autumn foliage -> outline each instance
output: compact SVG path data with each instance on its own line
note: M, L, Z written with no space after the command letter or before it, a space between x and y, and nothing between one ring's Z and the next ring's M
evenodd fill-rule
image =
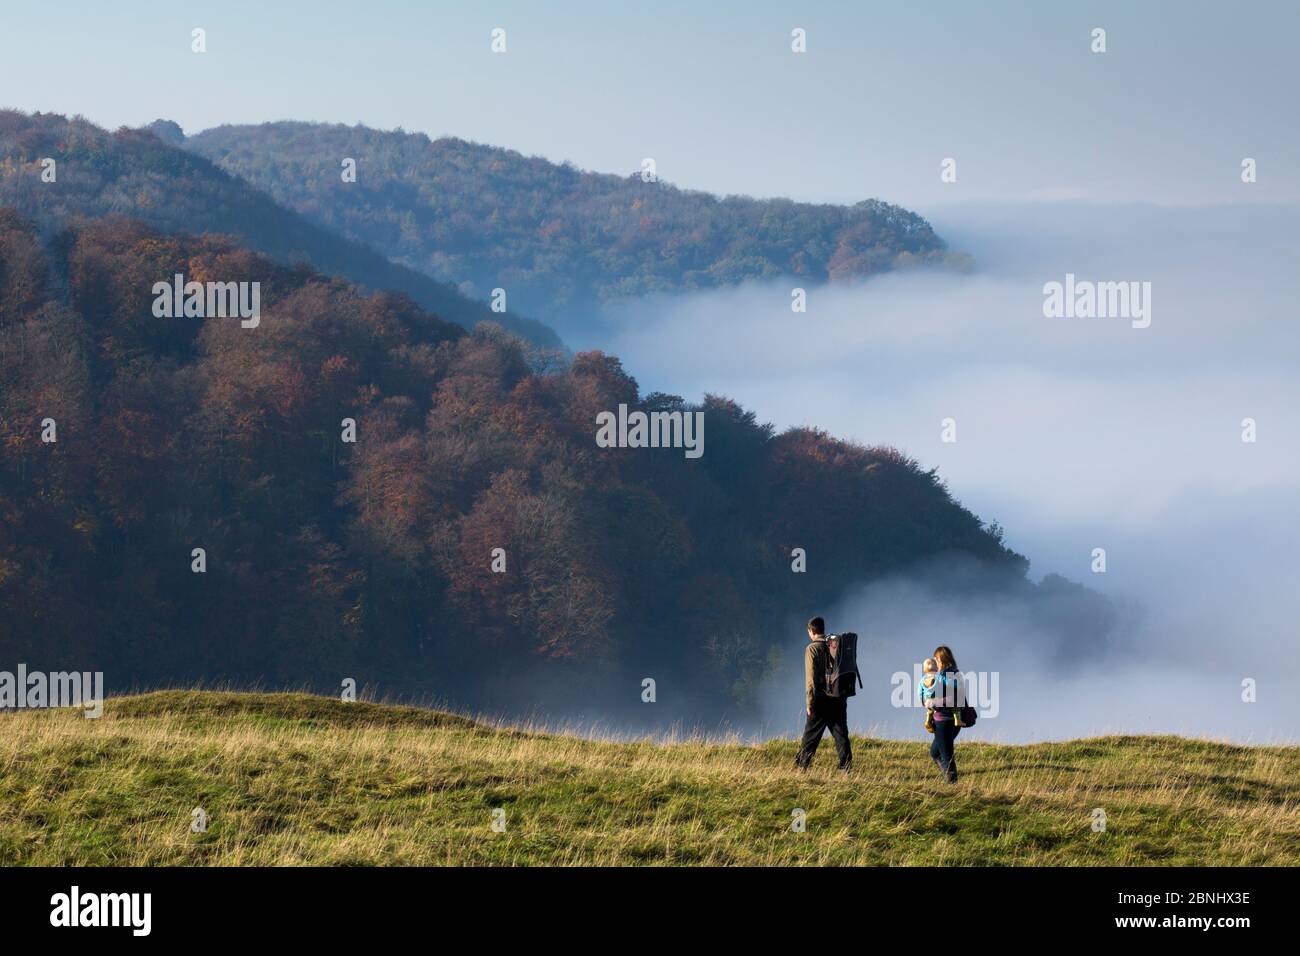
M43 243L31 225L6 209L0 222L0 651L33 667L103 669L110 688L198 680L334 688L344 676L388 690L491 703L502 692L523 700L539 673L586 686L604 675L672 675L720 702L742 700L798 617L838 597L846 587L935 554L960 550L1022 577L1024 562L950 498L934 474L891 450L862 448L804 428L778 434L731 401L710 395L699 407L662 393L644 396L616 357L586 352L556 374L536 374L515 339L489 324L471 332L437 319L398 294L363 295L347 282L275 264L223 237L166 236L126 219L86 222ZM158 319L151 312L151 285L175 274L262 283L262 324L246 330L234 319ZM705 456L689 461L679 449L598 448L594 416L621 403L639 408L703 410L707 436ZM791 551L798 546L812 556L807 574L791 573ZM57 443L41 441L41 422L57 422ZM206 573L191 570L192 549L206 550ZM341 440L346 418L356 420L356 443ZM493 572L491 553L503 548L505 571Z

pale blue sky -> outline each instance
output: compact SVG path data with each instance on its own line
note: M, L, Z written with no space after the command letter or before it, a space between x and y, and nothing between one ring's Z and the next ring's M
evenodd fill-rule
M1300 5L1292 2L1061 3L673 2L438 3L407 0L160 2L68 0L57 5L5 3L0 9L0 105L82 115L110 128L172 117L190 133L216 124L289 118L354 123L462 136L603 171L632 172L646 155L655 157L662 177L685 187L835 202L878 196L918 208L975 199L1143 200L1174 204L1300 200L1300 134L1296 122ZM1259 163L1259 183L1245 187L1238 176L1245 155ZM958 183L939 183L939 162L950 155L958 160ZM789 36L795 26L808 30L808 54L791 54ZM508 54L488 51L493 27L507 29ZM1089 52L1090 30L1108 30L1108 53ZM190 30L207 29L209 52L190 53Z

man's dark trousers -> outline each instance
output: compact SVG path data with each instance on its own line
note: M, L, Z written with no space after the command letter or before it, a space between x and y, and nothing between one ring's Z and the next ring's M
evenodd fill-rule
M852 757L847 724L847 698L817 695L813 700L812 714L808 716L800 749L796 758L796 767L805 768L811 763L825 730L829 728L835 743L839 759L839 769L846 770L850 769Z

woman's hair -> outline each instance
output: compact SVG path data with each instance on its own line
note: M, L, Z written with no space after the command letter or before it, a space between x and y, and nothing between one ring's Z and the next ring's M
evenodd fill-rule
M940 645L935 650L933 655L938 665L940 670L958 670L954 655L949 647L945 645Z

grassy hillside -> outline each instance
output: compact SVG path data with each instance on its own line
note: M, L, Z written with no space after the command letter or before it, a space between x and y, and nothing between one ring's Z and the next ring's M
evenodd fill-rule
M759 746L717 743L610 743L479 725L465 718L429 711L295 695L171 691L111 700L98 721L67 711L0 713L0 864L914 864L1208 864L1271 865L1300 863L1300 817L1296 801L1300 748L1247 748L1167 737L1113 737L1057 744L1001 746L962 741L959 752L964 780L954 788L940 785L921 743L855 739L857 773L847 780L834 772L827 752L805 777L791 770L794 741L778 740ZM207 833L190 833L191 811L199 805L211 816ZM1089 823L1096 806L1106 810L1107 832L1094 834ZM791 811L806 810L807 832L791 832ZM506 832L492 832L493 809L506 809Z

